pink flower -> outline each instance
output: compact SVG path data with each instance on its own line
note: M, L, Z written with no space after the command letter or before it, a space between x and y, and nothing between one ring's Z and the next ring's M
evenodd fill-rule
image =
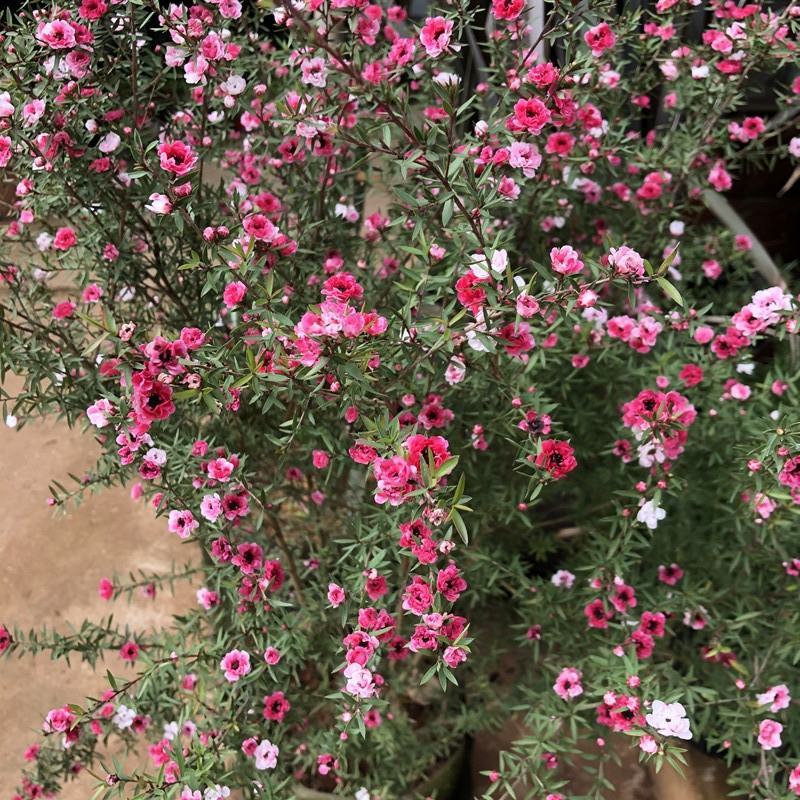
M455 669L461 663L467 660L467 653L463 648L451 646L445 649L442 657L445 662L450 668Z
M460 596L468 587L466 580L462 577L460 572L455 564L451 563L437 574L436 583L437 591L445 597L450 602L456 602Z
M192 170L197 162L198 158L190 146L179 140L175 141L162 142L157 149L161 169L170 173L178 177L184 176Z
M263 712L263 717L267 720L281 722L285 717L291 708L291 704L285 697L284 692L278 691L270 695L264 697L263 701L264 705Z
M783 729L782 724L774 720L767 719L761 721L759 726L758 741L761 746L764 750L770 750L782 746L781 733Z
M178 510L170 510L168 518L168 530L176 534L183 539L188 538L195 529L199 528L199 523L194 517L191 511L187 510L182 511Z
M340 586L334 583L329 583L327 595L329 603L335 608L339 607L344 601L346 597L344 589Z
M66 251L72 248L77 242L77 237L74 231L71 227L61 227L56 232L53 242L53 248L60 251Z
M583 693L583 688L581 682L582 673L575 668L567 667L560 672L553 687L553 689L558 696L564 700L574 699Z
M639 738L639 748L644 752L648 754L655 754L658 750L658 743L652 736L645 734Z
M255 759L255 767L259 770L274 769L277 765L277 761L279 753L279 748L268 740L262 740L255 749L253 754Z
M133 663L137 660L140 648L134 641L127 641L120 649L119 654L121 659L128 662Z
M116 413L114 406L106 399L101 398L87 408L86 413L92 425L98 428L106 427L109 423L108 418Z
M449 45L452 34L453 26L453 22L440 16L427 18L420 33L420 40L426 50L429 57L436 58L446 51Z
M158 193L152 193L149 197L149 203L144 207L153 213L163 215L167 215L171 213L173 209L173 205L168 196Z
M98 302L103 295L103 289L95 283L92 283L85 287L82 293L82 298L85 303L91 303Z
M563 275L572 275L581 272L584 268L584 264L580 258L580 253L568 245L551 249L550 256L552 269L556 272Z
M348 665L344 672L347 681L345 689L349 694L359 698L366 699L375 696L377 692L372 673L368 670L356 662L353 662Z
M533 178L537 170L540 166L543 158L535 144L524 142L513 142L509 149L509 165L516 169L521 169L525 178Z
M69 49L76 46L75 30L66 20L57 19L49 22L40 24L37 30L37 37L39 41L53 49L58 50Z
M314 467L318 469L325 469L329 465L330 459L328 453L322 450L312 450L312 462Z
M112 598L114 590L114 586L111 580L105 577L99 581L98 592L99 596L104 600L109 600Z
M213 524L223 512L222 504L219 495L216 493L204 496L200 506L200 512L202 517Z
M241 280L227 284L223 292L223 301L227 308L233 308L243 300L247 292L247 287Z
M599 57L606 51L614 47L616 40L615 35L607 23L603 22L589 29L584 35L584 39L595 57Z
M374 498L376 503L381 504L388 502L391 506L397 506L403 503L406 495L411 489L410 481L416 472L406 460L399 456L393 456L387 459L376 459L373 463L373 469L377 484Z
M584 608L584 614L587 618L588 625L593 628L602 629L608 628L608 622L613 616L613 612L607 610L602 599L598 598L588 603Z
M196 597L199 605L205 610L208 611L215 607L219 602L219 597L218 593L208 589L207 587L202 587L196 591Z
M570 589L573 587L575 580L575 575L568 570L560 569L551 577L551 582L553 586L560 588Z
M766 692L757 695L757 701L761 706L768 705L771 712L775 713L789 707L791 700L791 696L788 687L782 683L769 688Z
M226 680L232 683L247 675L251 670L249 653L245 651L234 649L227 653L220 662L220 666L224 673Z
M532 296L526 293L522 293L517 297L516 304L516 311L521 317L527 319L532 317L539 312L540 306L537 300Z
M0 168L6 167L10 161L13 154L13 144L11 138L7 136L0 136Z
M708 180L714 189L719 192L726 191L732 187L732 178L725 168L723 162L717 161L710 170L708 176Z
M789 776L788 787L795 795L800 796L800 764L797 764L791 772Z
M47 733L65 733L70 730L77 720L77 716L66 706L61 708L51 709L47 714L43 726L43 730Z
M66 319L72 317L77 305L69 299L56 304L53 309L52 314L55 319Z
M496 19L513 20L519 17L525 5L524 0L492 0L492 13Z
M642 258L635 250L625 245L618 248L612 248L609 253L608 260L609 264L613 266L616 274L625 277L644 277L644 263Z
M402 608L418 616L425 614L432 605L433 601L433 596L429 585L420 576L414 576L411 582L406 588L403 595L402 604Z
M551 119L551 114L543 102L537 98L531 98L527 99L521 99L515 103L513 117L510 121L511 129L520 131L524 130L537 135Z
M578 463L574 456L574 450L567 442L553 439L545 439L540 442L540 450L535 459L536 466L547 471L554 480L560 480L577 467Z
M208 474L209 478L222 482L227 482L230 478L235 466L232 462L220 457L209 462L208 467Z

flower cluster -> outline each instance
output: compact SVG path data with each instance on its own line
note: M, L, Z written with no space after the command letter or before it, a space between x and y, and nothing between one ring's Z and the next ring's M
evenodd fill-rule
M29 745L18 799L55 794L65 778L86 770L111 797L142 790L176 800L298 796L306 788L361 800L434 793L427 778L490 721L518 713L526 734L499 758L485 791L498 798L528 784L549 800L607 789L608 731L630 734L633 753L674 764L690 739L727 760L737 792L800 796L800 728L789 712L797 679L796 600L800 575L800 424L796 418L798 298L753 236L718 208L748 165L800 158L800 140L792 135L800 84L785 67L797 60L798 6L660 1L644 9L548 4L544 30L534 33L523 0L431 6L417 20L406 6L348 0L248 4L233 0L165 4L64 0L29 5L0 39L0 173L9 190L0 235L0 368L21 377L19 391L0 390L9 427L55 412L86 429L99 445L98 461L72 485L54 483L48 503L58 511L100 485L124 484L194 556L189 566L135 579L137 566L90 562L102 600L159 603L163 587L188 580L197 602L156 631L134 630L111 618L27 633L0 619L0 652L108 661L92 700L43 711L42 741ZM768 76L775 117L744 111L753 74ZM147 754L147 767L100 774L119 747ZM510 683L500 678L510 652L523 665ZM584 791L569 770L589 747L577 770L596 783Z

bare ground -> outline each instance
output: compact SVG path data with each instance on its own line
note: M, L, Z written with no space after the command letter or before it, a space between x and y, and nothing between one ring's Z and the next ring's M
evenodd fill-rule
M0 621L10 627L13 623L26 630L47 625L65 633L86 618L96 621L112 612L118 620L139 631L168 622L171 614L193 602L191 588L183 586L174 598L167 593L150 600L136 593L130 604L123 598L110 603L100 599L97 589L99 578L140 568L151 573L168 570L173 560L183 564L192 555L141 502L133 503L125 489L112 489L89 497L79 508L56 515L47 504L48 482L55 478L68 485L67 473L80 475L92 465L96 446L90 437L57 422L37 422L15 431L0 423L0 595ZM47 710L70 702L82 703L86 695L97 696L102 689L104 669L96 677L89 666L74 658L71 666L42 656L0 661L0 705L6 717L0 729L0 798L10 797L19 779L25 748L35 741ZM75 781L61 796L67 800L82 800L90 796L88 775ZM117 653L108 653L106 663L115 675L127 674Z

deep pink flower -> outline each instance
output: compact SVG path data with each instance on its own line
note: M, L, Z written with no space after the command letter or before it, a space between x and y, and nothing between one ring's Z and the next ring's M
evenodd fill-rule
M448 49L453 29L453 22L440 16L427 18L420 32L420 40L426 50L427 55L433 58L440 56Z
M181 177L187 174L193 169L197 162L198 158L190 146L180 140L163 142L157 148L161 170L162 169L178 177Z

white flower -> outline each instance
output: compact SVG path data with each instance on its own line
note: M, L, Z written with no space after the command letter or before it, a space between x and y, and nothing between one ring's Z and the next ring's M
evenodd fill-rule
M164 450L157 448L150 448L144 456L145 460L149 461L159 466L164 466L167 462L167 455Z
M145 208L153 213L166 215L171 213L173 209L173 205L168 196L160 193L152 193L149 197L149 203L145 205Z
M335 216L342 218L349 222L353 223L357 222L359 217L358 212L354 206L341 203L337 203L335 206Z
M659 522L666 517L666 511L658 506L653 500L649 500L642 505L636 517L636 521L645 524L651 530L655 530Z
M755 363L741 363L736 365L736 371L741 374L752 375L754 371L755 367Z
M551 583L555 586L561 588L571 589L574 584L575 579L575 575L567 570L561 570L557 571L551 578Z
M163 735L165 739L172 741L177 738L179 731L179 727L177 721L172 721L172 722L164 724L164 731Z
M246 87L246 82L244 78L238 75L230 75L228 79L221 84L220 87L225 93L232 95L237 95L242 93Z
M360 789L356 791L355 796L355 800L370 800L370 793L365 787L361 787Z
M461 79L457 74L448 72L439 72L433 79L434 82L442 86L453 85L457 85Z
M15 428L18 423L17 417L12 414L8 414L6 418L5 423L9 428Z
M494 252L491 259L491 269L496 273L500 274L504 273L508 265L508 257L506 249L502 249Z
M480 340L476 331L470 329L467 333L467 342L470 348L478 352L489 352L489 347Z
M230 787L217 785L205 789L204 796L204 800L221 800L230 796Z
M136 716L136 711L121 704L117 708L112 720L115 725L121 730L129 728L132 724Z
M41 252L45 252L51 247L53 240L53 236L46 232L41 232L36 238L36 243L37 247Z
M652 712L646 716L646 722L660 734L664 736L672 736L689 741L692 737L689 721L686 717L684 707L679 703L667 704L657 699L652 705Z
M638 446L639 465L645 468L650 468L656 463L663 463L666 459L666 455L662 443L656 440L649 440Z
M471 261L469 265L469 268L475 277L479 279L486 279L490 274L487 268L489 265L487 262L486 256L480 253L474 253L470 255Z

